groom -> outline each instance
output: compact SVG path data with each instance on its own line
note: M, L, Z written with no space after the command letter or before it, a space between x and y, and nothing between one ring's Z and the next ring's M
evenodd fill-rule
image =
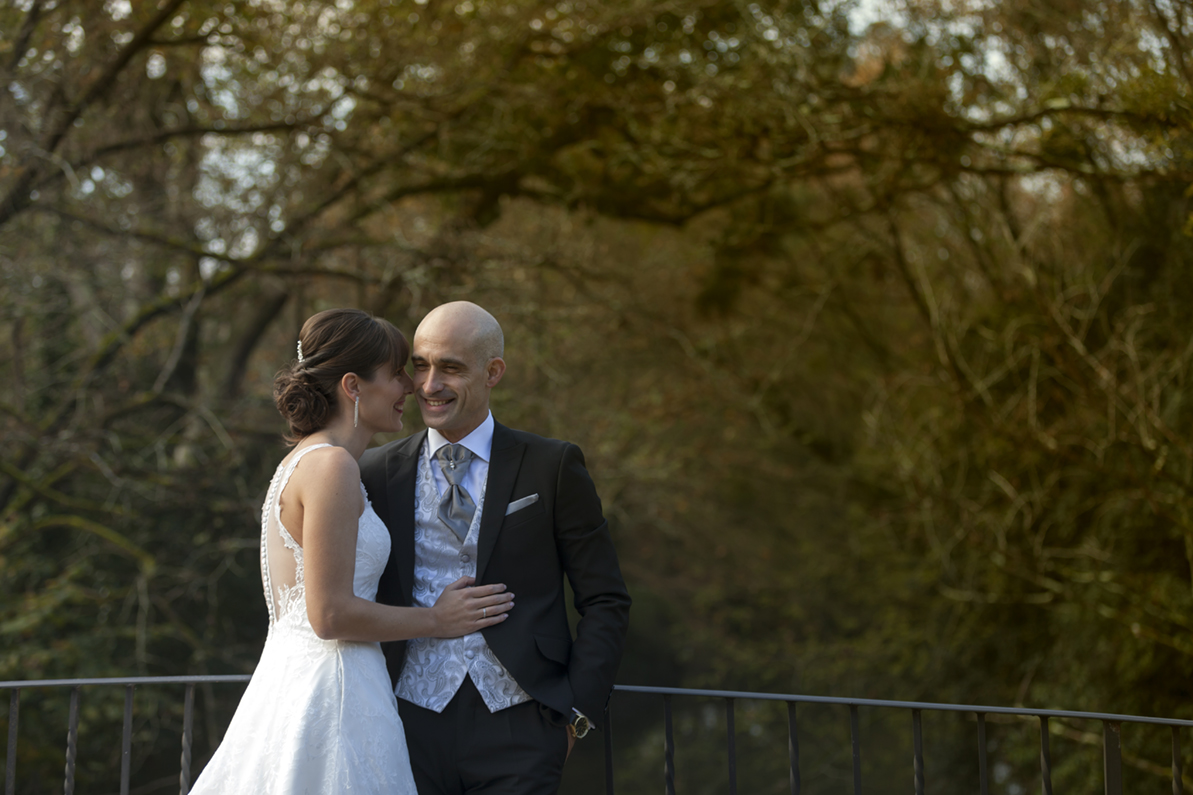
M376 600L393 605L431 606L447 585L463 576L475 576L476 584L505 583L516 604L505 621L459 639L426 638L383 644L404 725L419 794L475 793L546 794L556 792L573 743L601 720L623 649L630 602L595 488L576 445L506 428L492 420L488 395L504 375L503 334L495 318L476 304L455 301L432 310L414 332L412 360L415 395L428 431L366 452L361 461L362 478L374 507L391 532L392 549ZM566 617L564 576L570 583L580 620L573 640Z

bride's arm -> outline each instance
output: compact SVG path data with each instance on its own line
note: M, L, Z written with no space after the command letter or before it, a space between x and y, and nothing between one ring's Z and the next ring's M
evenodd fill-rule
M301 540L305 570L307 614L311 625L319 638L362 641L403 640L418 637L458 637L504 621L514 599L501 584L470 587L472 578L464 578L450 585L432 608L394 607L359 598L352 592L359 518L363 508L358 463L344 448L333 447L308 454L309 467L298 466L286 491L302 505Z

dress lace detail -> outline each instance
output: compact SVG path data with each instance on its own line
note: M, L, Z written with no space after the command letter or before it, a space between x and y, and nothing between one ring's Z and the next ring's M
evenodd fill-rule
M262 510L261 560L263 588L271 625L260 661L221 744L192 789L192 793L267 793L271 795L298 795L308 793L363 793L381 795L416 795L403 729L379 644L321 639L314 633L306 612L303 549L281 523L281 502L285 487L303 456L326 445L312 445L297 451L275 471ZM390 550L389 533L369 503L362 487L365 508L359 519L353 587L357 597L373 600Z
M276 523L277 534L286 549L292 552L295 567L294 584L283 583L278 590L278 606L274 606L270 591L267 587L266 598L270 606L270 633L274 625L299 608L305 609L305 584L303 550L284 526L281 520L281 500L275 497L271 509L262 513L262 528L263 580L267 583L271 583L268 574L269 527ZM330 446L325 444L310 446L299 451L285 468L277 488L278 495L284 490L300 459L309 451Z

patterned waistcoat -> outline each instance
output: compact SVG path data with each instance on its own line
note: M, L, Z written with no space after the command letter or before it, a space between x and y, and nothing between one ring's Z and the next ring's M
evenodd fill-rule
M395 690L397 697L436 712L442 712L468 675L491 712L531 700L493 653L480 631L458 638L417 638L408 642L405 663ZM431 607L447 586L464 576L475 576L478 534L485 494L472 495L476 509L468 534L463 542L437 518L440 499L424 444L419 454L416 485L415 520L415 558L413 602L416 606Z

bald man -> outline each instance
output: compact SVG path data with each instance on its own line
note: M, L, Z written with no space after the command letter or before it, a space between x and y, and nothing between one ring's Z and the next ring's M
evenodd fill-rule
M379 584L378 601L395 605L432 606L443 590L462 577L473 577L477 585L504 584L515 598L506 620L460 639L424 639L382 644L393 680L420 795L476 793L547 794L558 790L564 762L575 742L600 722L623 650L630 602L596 490L576 445L510 429L494 421L489 408L490 393L505 373L502 328L491 314L469 301L440 305L426 316L414 334L412 359L415 394L427 431L367 452L361 460L362 478L374 507L393 537L389 562ZM564 596L564 577L571 585L580 619L574 639L569 631Z

